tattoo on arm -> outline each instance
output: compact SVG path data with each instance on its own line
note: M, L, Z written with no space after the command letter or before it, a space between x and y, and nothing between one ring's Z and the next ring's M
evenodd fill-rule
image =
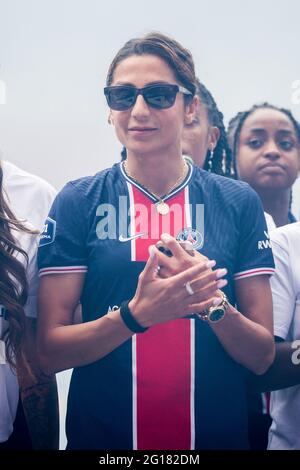
M55 377L51 377L29 387L20 390L23 407L32 443L34 449L39 450L53 450L58 449L59 441L59 420L58 405L57 386Z

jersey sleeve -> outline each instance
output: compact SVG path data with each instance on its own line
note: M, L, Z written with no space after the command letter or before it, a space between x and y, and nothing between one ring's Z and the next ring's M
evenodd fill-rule
M240 228L238 254L234 278L236 280L252 276L264 274L272 275L274 272L274 261L272 253L271 245L265 218L261 202L258 196L253 189L248 186L245 187L243 197L241 203Z
M276 270L274 275L271 279L271 284L273 303L274 329L274 335L286 340L287 338L293 318L294 314L296 299L293 280L292 265L288 248L278 239L276 231L271 235Z
M86 202L84 194L77 189L72 183L68 183L58 195L55 200L52 206L48 217L45 223L44 230L41 236L38 252L38 261L39 275L75 273L83 273L87 272L87 257L86 250L87 224L88 212L86 208Z

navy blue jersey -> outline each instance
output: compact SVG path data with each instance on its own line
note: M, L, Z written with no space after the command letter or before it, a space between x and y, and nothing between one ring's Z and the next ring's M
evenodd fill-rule
M117 308L123 300L132 298L136 289L138 276L143 269L148 257L148 247L160 238L161 233L167 232L179 239L189 239L206 257L217 260L217 267L226 267L228 284L224 289L231 303L235 304L234 280L261 274L270 274L275 270L263 212L259 198L247 184L212 174L190 165L186 179L164 199L171 209L168 215L160 215L156 209L157 199L144 188L125 174L122 164L116 164L111 169L68 183L55 200L45 227L38 255L40 274L81 272L86 274L81 298L84 322L94 320ZM195 316L190 316L152 327L145 333L137 334L102 359L91 364L74 370L71 382L68 405L67 424L68 449L247 449L247 411L245 387L246 370L227 354L208 324Z

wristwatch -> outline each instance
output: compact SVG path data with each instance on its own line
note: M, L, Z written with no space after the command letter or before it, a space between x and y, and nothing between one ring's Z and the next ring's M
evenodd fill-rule
M212 306L205 310L205 311L198 313L198 315L202 320L207 321L214 323L220 322L224 317L226 313L229 303L227 296L221 291L220 291L222 299L222 301L219 305L215 306Z

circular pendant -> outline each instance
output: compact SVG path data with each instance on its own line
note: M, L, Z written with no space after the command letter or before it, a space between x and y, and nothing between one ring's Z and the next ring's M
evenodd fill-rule
M166 215L168 214L170 209L169 208L168 204L167 204L163 201L159 201L156 205L156 209L159 214L162 215Z

